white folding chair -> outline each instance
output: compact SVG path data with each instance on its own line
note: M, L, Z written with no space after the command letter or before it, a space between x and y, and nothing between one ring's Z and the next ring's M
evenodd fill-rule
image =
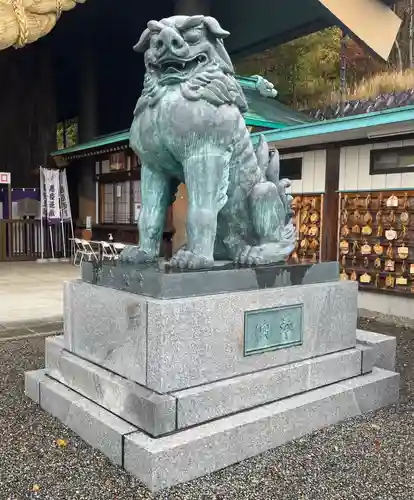
M98 256L97 254L92 247L91 243L89 241L85 240L81 240L82 251L81 255L81 259L79 265L80 266L81 266L83 261L85 258L90 262L93 260L98 261Z
M80 267L82 260L82 256L83 250L82 241L78 238L74 238L73 241L74 248L73 261L73 265L78 267L79 266ZM80 257L81 260L77 264L77 259Z
M110 260L114 260L118 257L112 246L110 243L103 241L100 242L102 252L101 257L102 255L102 260L106 259Z
M112 243L112 246L114 250L115 256L114 258L117 259L119 258L119 253L123 251L126 246L125 244L116 242L117 243Z

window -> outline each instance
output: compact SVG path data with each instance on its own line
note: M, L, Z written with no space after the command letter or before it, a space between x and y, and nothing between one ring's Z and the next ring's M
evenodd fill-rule
M280 162L280 179L286 178L290 180L302 180L302 158L301 157L297 158L281 159Z
M115 184L115 223L120 224L129 224L131 221L131 203L130 180L125 182Z
M124 182L112 182L103 184L103 190L100 191L103 195L103 222L110 224L129 224L134 223L131 212L131 181L126 181Z
M413 146L408 148L392 148L380 150L372 150L370 154L371 156L370 173L371 175L391 173L397 173L414 171L414 150Z
M103 223L114 223L114 184L103 184Z
M56 133L57 149L59 150L74 146L78 143L78 122L77 118L73 118L68 120L65 120L57 124Z
M98 163L97 177L100 187L99 191L101 212L101 217L103 224L134 224L137 222L141 208L141 183L139 179L139 163L135 155L132 156L119 153L108 155Z

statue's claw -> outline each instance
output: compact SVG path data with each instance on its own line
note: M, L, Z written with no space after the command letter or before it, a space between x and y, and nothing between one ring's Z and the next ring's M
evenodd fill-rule
M152 262L156 260L156 259L150 256L145 252L141 250L139 246L129 245L131 246L126 246L119 256L119 262L123 263L132 264L144 264Z
M255 246L253 247L252 247L248 255L247 259L247 263L249 266L253 266L263 264L267 264L273 262L273 260L269 259L266 260L266 249L261 246Z
M271 242L256 246L247 246L242 250L237 259L236 262L243 265L251 266L271 264L284 262L292 252L295 246L295 238L275 243Z
M182 269L191 269L195 270L202 269L209 269L214 267L214 259L209 259L203 256L199 256L188 250L184 248L178 251L172 258L170 261L170 267Z
M249 253L252 247L249 245L247 245L243 247L237 256L236 261L238 263L243 265L247 264L247 260L249 255Z

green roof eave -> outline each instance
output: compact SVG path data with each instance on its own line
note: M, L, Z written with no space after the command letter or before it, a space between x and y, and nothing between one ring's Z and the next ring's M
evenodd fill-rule
M243 88L247 88L258 91L257 90L257 80L258 82L257 76L248 77L237 75L236 74L236 78L239 83L242 87Z
M129 141L129 130L124 130L124 131L98 137L90 141L76 145L72 147L67 148L55 151L51 153L51 157L58 156L65 156L77 153L94 150L100 148Z
M117 144L129 142L129 130L128 130L99 137L93 140L71 147L55 151L51 153L51 157L78 155L84 152L95 150ZM249 116L249 112L244 115L246 125L249 126L262 127L272 129L278 129L286 126L284 124L265 120L258 116Z
M283 142L284 147L288 147L296 141L301 139L307 143L320 144L347 139L346 134L353 131L359 131L367 134L374 128L376 133L381 132L381 127L395 127L406 122L410 128L393 129L389 135L414 133L414 105L404 107L335 119L289 126L275 122L271 122L246 114L245 118L247 126L257 126L272 129L258 133L253 133L251 137L255 145L262 133L268 142ZM54 156L67 156L123 143L129 143L129 130L97 138L97 139L73 147L55 151L50 155ZM384 132L380 135L386 136L388 132ZM360 138L365 135L359 134ZM342 137L337 136L342 133Z
M248 126L262 127L270 129L279 129L284 128L288 125L278 122L273 122L266 120L262 119L261 117L249 116L249 113L246 113L244 116L247 127Z
M355 115L341 118L290 126L283 129L266 131L252 134L252 139L253 143L257 143L261 134L263 134L268 142L288 141L303 138L311 138L317 136L320 138L320 143L324 143L330 134L343 133L354 130L358 130L369 129L375 127L397 125L404 122L412 122L412 132L414 132L414 105L396 108L359 115ZM405 129L399 133L410 133L411 130ZM394 134L396 133L390 133L390 136ZM384 131L384 136L387 135Z

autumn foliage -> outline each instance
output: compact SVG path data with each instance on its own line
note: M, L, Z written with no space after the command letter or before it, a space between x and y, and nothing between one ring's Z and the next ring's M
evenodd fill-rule
M244 75L260 74L274 83L279 93L279 98L288 104L298 108L314 108L338 101L340 97L340 75L341 57L346 60L346 79L345 98L350 99L372 98L381 93L408 89L414 87L414 62L411 57L410 46L414 43L410 35L414 14L411 10L411 0L400 0L395 7L397 14L404 20L397 41L391 53L388 63L376 59L362 48L357 42L347 37L341 45L342 31L338 28L330 28L285 44L236 62L237 73Z

